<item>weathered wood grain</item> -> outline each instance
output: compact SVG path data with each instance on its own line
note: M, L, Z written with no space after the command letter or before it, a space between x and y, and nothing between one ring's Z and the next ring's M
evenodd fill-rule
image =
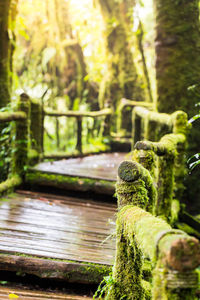
M92 200L60 196L21 191L0 200L0 270L19 271L26 273L34 274L40 277L58 278L73 282L92 283L98 283L109 271L113 263L115 250L115 242L113 238L108 237L114 233L115 227L115 219L116 205Z

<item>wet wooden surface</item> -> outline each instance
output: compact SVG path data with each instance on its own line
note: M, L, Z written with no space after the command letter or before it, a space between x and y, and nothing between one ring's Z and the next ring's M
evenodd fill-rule
M69 197L55 196L46 194L28 193L21 191L5 199L0 202L0 253L14 254L18 253L32 256L56 259L112 265L113 264L115 244L114 239L107 239L114 231L115 227L114 222L114 216L116 208L114 204L103 203Z
M77 158L62 160L51 162L43 162L34 167L33 169L36 170L48 173L65 175L69 176L89 178L102 180L115 181L117 177L117 168L120 163L125 157L127 153L119 153L108 153L96 155L86 156L88 157Z
M30 300L43 300L41 299L51 300L55 299L56 300L65 300L63 299L70 300L92 300L92 298L91 297L75 295L73 294L67 294L55 292L46 292L35 290L29 290L21 288L9 287L4 287L0 286L0 298L1 300L8 299Z

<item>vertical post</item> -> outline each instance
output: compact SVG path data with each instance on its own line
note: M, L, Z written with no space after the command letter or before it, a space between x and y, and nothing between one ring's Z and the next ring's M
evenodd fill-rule
M56 141L57 149L61 148L60 147L60 141L59 130L60 128L59 124L59 120L60 119L56 118Z
M168 219L168 221L170 220L171 212L171 207L173 194L174 176L174 155L172 154L165 154L164 156L160 156L158 159L158 179L157 184L158 196L156 205L155 210L156 215L161 216L162 216Z
M37 151L38 155L38 161L42 151L42 107L39 101L35 100L36 99L31 99L30 121L30 127L31 145L31 149L33 149Z
M81 154L82 152L82 117L80 116L76 118L77 122L77 141L76 148Z
M11 174L16 174L22 177L23 177L25 173L25 169L27 165L28 159L29 136L29 120L30 104L29 97L24 93L20 95L20 100L18 104L18 110L21 111L25 112L27 116L26 120L21 120L16 122L16 134L14 146L15 147L15 151L13 155L13 157L11 169Z
M170 300L174 299L179 300L196 300L195 292L197 291L198 287L198 275L194 268L198 268L200 255L199 246L199 242L196 238L188 236L183 232L175 230L168 230L163 232L162 232L157 241L156 245L157 251L156 249L157 261L156 266L153 272L153 281L152 300L159 300L161 299L166 300Z
M141 140L141 129L142 125L141 122L141 118L138 116L137 115L134 109L133 108L132 119L132 137L133 141L132 148L133 148L136 142Z

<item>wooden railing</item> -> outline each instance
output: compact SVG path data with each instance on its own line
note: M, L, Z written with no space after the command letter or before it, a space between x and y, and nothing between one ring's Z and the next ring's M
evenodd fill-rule
M131 100L124 98L123 97L120 101L119 106L117 110L117 116L118 114L117 121L117 130L118 134L121 130L122 126L122 121L125 107L130 107L133 111L134 107L139 106L142 108L147 108L151 110L155 109L155 107L154 103L143 101L139 101Z
M75 118L77 123L77 130L76 137L77 135L76 150L80 153L82 153L82 129L82 122L83 118L96 118L109 116L112 114L112 110L109 108L98 111L93 111L89 112L85 111L69 111L63 112L55 111L47 109L44 110L44 116L54 117L59 118L57 117Z
M195 293L198 286L198 276L195 269L200 263L200 248L199 241L180 230L175 230L165 221L160 218L156 217L150 212L156 203L157 193L150 172L137 162L129 161L123 161L119 167L118 174L119 175L116 189L118 200L117 231L117 247L112 280L107 292L106 299L111 300L125 299L129 300L136 299L141 300L145 299L160 300L192 300L197 299Z
M127 299L180 300L196 299L195 292L198 285L198 278L195 268L200 264L200 248L199 241L180 230L176 230L171 227L178 216L179 206L175 211L173 205L175 200L180 207L180 199L184 192L183 181L185 174L185 150L187 143L187 135L189 128L186 113L178 111L170 115L157 113L136 105L133 109L133 139L136 143L129 155L130 160L122 162L118 171L118 181L116 185L116 192L118 201L116 256L111 283L108 287L106 299ZM142 137L146 140L138 141Z
M28 163L28 153L29 129L28 118L30 109L28 97L24 94L22 94L20 100L18 104L18 112L0 112L0 124L7 122L15 121L15 126L12 132L12 135L15 136L11 145L12 149L11 154L11 162L8 177L4 182L0 183L0 195L8 191L11 191L14 187L19 185L22 183L25 172L25 168Z

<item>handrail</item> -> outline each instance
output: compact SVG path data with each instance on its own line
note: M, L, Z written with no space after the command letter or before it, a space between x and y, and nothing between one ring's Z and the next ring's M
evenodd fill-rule
M107 108L99 111L90 111L92 112L84 111L70 111L61 112L53 110L48 109L44 109L44 116L54 117L58 118L59 117L68 117L68 118L72 117L76 118L77 124L77 138L76 151L77 149L79 153L82 154L82 118L88 117L93 118L104 117L109 116L113 113L112 112L111 108Z
M148 109L144 107L135 106L133 110L133 134L132 132L133 140L133 145L138 141L144 138L144 139L152 141L156 141L165 134L170 132L177 133L182 133L186 134L191 127L188 123L187 114L182 111L177 111L171 114L161 113L156 112Z
M138 163L131 161L125 161L120 164L118 172L118 179L116 189L119 210L117 218L117 247L115 261L113 271L113 283L108 291L106 299L119 299L123 297L127 299L138 299L142 300L147 299L157 300L186 299L195 300L195 292L198 286L198 277L195 269L198 265L200 261L200 246L199 242L196 238L188 236L185 232L172 229L170 225L165 221L144 210L149 207L148 202L156 198L155 189L152 195L153 180L149 172ZM142 275L143 265L148 257L151 261L153 281L152 285L142 279Z
M105 116L110 115L112 114L112 110L108 108L98 111L90 111L92 112L86 111L70 111L70 110L65 112L61 112L48 109L45 109L44 111L45 115L55 117L64 117L62 116L69 117L89 117L93 118Z
M22 111L17 111L19 112L0 112L0 122L8 122L12 121L25 120L27 118L26 113Z
M155 104L150 102L143 101L129 100L131 99L122 98L120 101L117 111L118 111L117 126L117 131L119 132L121 128L122 118L122 113L123 109L127 106L134 108L135 106L139 106L145 108L153 109L155 108Z
M0 183L0 194L4 193L11 190L16 186L20 185L22 183L25 172L25 167L28 161L28 150L29 128L29 122L28 118L29 114L30 104L28 96L26 94L22 94L18 103L18 110L20 111L14 112L0 112L0 123L4 122L8 122L15 121L15 126L13 134L15 134L15 138L12 145L15 151L12 151L12 155L11 164L8 176L8 179Z

